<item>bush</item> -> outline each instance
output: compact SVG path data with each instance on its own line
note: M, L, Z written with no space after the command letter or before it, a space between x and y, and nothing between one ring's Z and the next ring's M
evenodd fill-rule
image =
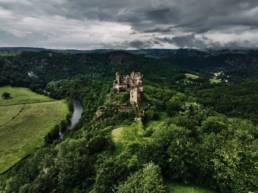
M2 95L2 98L6 100L7 99L11 99L12 98L10 93L6 92L5 91Z
M59 133L60 129L60 127L61 126L57 125L54 127L55 128L51 130L44 138L45 144L50 144L54 142L54 141L59 139L60 137Z
M166 108L169 114L170 115L172 116L182 109L183 106L186 99L185 95L181 93L177 93L177 94L170 98L166 105Z
M128 168L125 163L122 162L122 161L111 158L111 159L104 158L104 163L102 163L98 166L97 167L97 173L95 181L94 188L93 192L100 193L113 193L113 191L114 187L118 185L118 183L122 181L129 175L129 171Z
M126 182L123 183L118 186L117 191L116 193L165 193L166 191L161 174L160 169L159 167L151 163L145 166L143 170L138 171L129 177Z
M209 132L207 133L212 132L217 133L223 130L227 129L227 124L229 123L226 123L226 119L222 117L216 116L210 116L212 117L208 117L205 121L204 120L201 127L204 133L205 132Z

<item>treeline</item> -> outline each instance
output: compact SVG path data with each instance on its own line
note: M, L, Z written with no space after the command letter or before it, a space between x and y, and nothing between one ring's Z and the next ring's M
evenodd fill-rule
M199 102L209 107L214 109L215 111L220 112L227 115L231 117L238 117L248 119L254 121L257 125L258 121L258 83L257 79L252 81L244 81L239 84L235 84L227 86L223 86L212 88L196 91L196 96Z
M254 51L230 52L218 52L214 51L206 52L202 52L191 50L181 50L168 52L162 57L153 57L143 54L123 51L119 51L82 53L66 53L43 50L44 51L33 52L25 51L12 57L0 55L0 85L5 85L24 86L39 90L45 87L48 82L57 80L73 78L80 75L90 78L105 78L112 79L116 71L123 73L128 73L134 71L139 71L143 73L146 79L164 83L174 83L178 80L182 79L186 72L198 73L203 80L207 80L212 76L214 72L218 72L222 71L229 81L238 82L247 79L255 79L258 74L257 65L258 57L258 53Z

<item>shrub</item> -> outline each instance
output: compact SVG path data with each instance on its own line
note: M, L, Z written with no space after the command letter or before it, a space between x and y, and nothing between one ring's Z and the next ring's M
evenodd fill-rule
M143 170L138 171L129 177L126 182L118 186L117 191L116 193L165 193L166 189L164 185L163 180L161 176L160 168L154 164L150 163L145 166Z
M6 92L5 91L2 95L2 98L5 99L11 99L12 98L10 93Z

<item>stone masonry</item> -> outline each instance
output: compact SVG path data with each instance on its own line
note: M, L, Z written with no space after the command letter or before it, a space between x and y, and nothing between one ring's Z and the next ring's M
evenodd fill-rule
M130 94L130 103L133 105L138 106L140 102L142 93L143 91L143 76L141 73L137 72L133 72L129 75L120 75L117 71L115 80L113 83L113 89L118 92L124 91L128 91Z

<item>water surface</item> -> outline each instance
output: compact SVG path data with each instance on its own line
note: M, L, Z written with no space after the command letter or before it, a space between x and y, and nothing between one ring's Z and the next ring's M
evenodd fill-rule
M71 119L71 122L69 126L68 127L69 130L72 130L80 120L83 112L83 108L80 102L76 100L74 101L73 102L73 111Z

